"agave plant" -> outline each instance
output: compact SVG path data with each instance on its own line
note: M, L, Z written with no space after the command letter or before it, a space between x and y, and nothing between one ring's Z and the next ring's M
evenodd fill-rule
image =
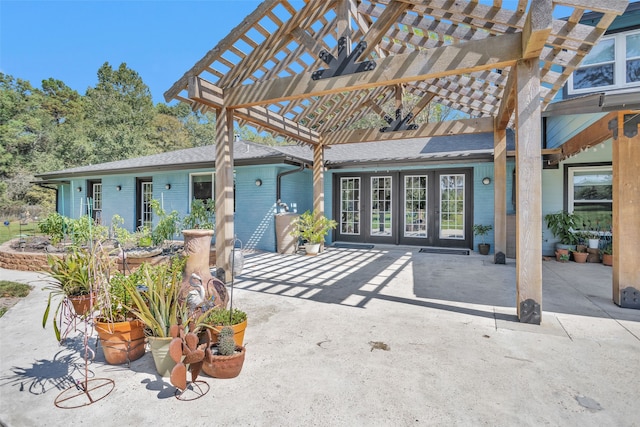
M185 259L174 259L171 263L154 266L145 263L141 265L139 273L140 283L134 283L134 281L125 281L124 284L133 302L127 308L146 325L148 335L156 337L170 337L170 329L171 325L186 323L188 316L188 308L185 301L179 300L182 277L182 271L185 263Z

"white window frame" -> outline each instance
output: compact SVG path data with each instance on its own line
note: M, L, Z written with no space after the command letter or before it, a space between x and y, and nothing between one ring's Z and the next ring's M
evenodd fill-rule
M589 172L593 173L604 172L610 172L612 175L612 165L603 165L601 166L577 166L575 167L569 166L568 170L567 185L567 211L573 214L574 210L575 201L574 196L574 174L577 172ZM613 200L608 200L598 200L592 203L611 203L613 209ZM581 201L580 199L579 203L589 203L589 201Z
M189 176L189 207L194 199L193 192L193 177L196 176L204 176L209 175L211 176L212 192L212 199L216 200L215 199L215 171L211 172L204 172L190 173Z
M614 85L592 87L579 89L573 89L573 72L568 79L567 94L571 95L591 93L602 91L608 92L613 91L619 91L640 86L640 81L628 83L626 81L626 64L628 59L640 59L639 57L626 58L626 41L628 36L640 34L640 29L635 31L623 32L603 37L598 43L607 40L614 39L615 43L614 50L615 54L614 63ZM590 64L587 66L580 66L575 70L597 66L599 64ZM603 65L607 63L600 63Z

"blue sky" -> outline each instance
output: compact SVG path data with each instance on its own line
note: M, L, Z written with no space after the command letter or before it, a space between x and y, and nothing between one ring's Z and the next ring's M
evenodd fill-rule
M116 68L123 62L138 73L150 88L155 103L164 102L163 93L260 4L260 0L202 0L198 1L150 0L128 1L66 0L0 0L0 71L31 82L35 87L40 87L43 80L51 77L60 80L83 95L89 86L96 86L98 68L106 61ZM504 0L503 5L514 10L517 0Z
M82 94L97 83L97 71L104 62L109 62L115 69L123 62L138 73L150 88L155 103L164 102L163 93L190 68L259 5L260 0L158 1L56 1L0 0L0 72L30 81L33 86L40 87L41 81L50 77L60 80Z

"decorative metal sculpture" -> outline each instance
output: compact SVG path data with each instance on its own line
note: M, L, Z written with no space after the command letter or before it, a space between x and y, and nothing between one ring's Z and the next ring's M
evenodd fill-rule
M390 126L380 128L380 132L392 132L397 131L416 130L419 126L416 124L409 124L408 122L412 120L414 116L412 112L408 113L403 119L401 109L396 109L396 116L394 120L388 115L384 115L384 119Z
M351 41L346 37L341 37L338 42L338 56L337 60L331 53L323 49L318 56L330 67L327 69L321 69L313 72L312 79L317 80L369 71L376 69L376 61L368 60L360 62L356 62L357 58L366 50L367 44L365 41L360 41L352 52L348 53L348 44Z

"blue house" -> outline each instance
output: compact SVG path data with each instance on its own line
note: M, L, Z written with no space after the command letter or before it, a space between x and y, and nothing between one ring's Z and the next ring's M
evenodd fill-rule
M541 323L542 255L552 255L554 240L544 225L543 214L563 210L585 213L599 227L612 229L614 258L614 301L623 306L638 305L640 266L628 253L640 240L640 192L637 166L640 162L640 143L637 136L640 62L639 3L617 0L598 3L590 0L494 2L320 1L266 0L167 90L165 100L186 102L194 109L217 112L217 134L212 146L40 175L45 182L58 183L59 211L75 216L84 212L83 201L89 195L103 220L118 211L132 227L154 221L147 202L153 198L161 200L165 208L185 213L192 198L216 197L216 250L226 272L235 234L250 248L276 250L274 216L280 210L319 210L339 222L331 241L475 248L472 224L493 225L489 239L497 254L516 257L517 315L522 322ZM234 139L235 122L282 135L300 146L264 147ZM455 121L415 124L414 118L433 103L459 111ZM368 128L360 120L371 112L381 115L387 126ZM395 104L395 114L386 114L382 105Z

